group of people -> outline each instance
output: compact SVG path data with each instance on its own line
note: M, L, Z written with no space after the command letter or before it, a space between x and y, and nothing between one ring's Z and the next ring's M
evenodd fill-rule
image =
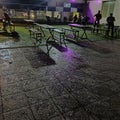
M108 28L107 33L108 36L110 32L111 30L111 35L113 38L114 34L114 26L115 16L114 18L113 13L110 13L110 14L107 18L106 20ZM81 15L79 18L76 14L73 16L73 20L71 20L75 23L79 23L85 25L89 23L90 18L86 15ZM97 12L94 16L95 17L94 24L94 28L93 32L96 30L98 33L100 25L100 20L102 19L102 15L100 10L98 10L98 14Z
M110 13L110 14L107 18L106 20L108 28L107 33L108 36L109 34L110 30L111 31L111 35L113 38L114 34L114 28L115 16L114 18L113 13ZM102 17L102 15L100 11L100 9L97 14L94 15L95 19L94 26L94 31L97 27L97 33L99 29L98 30L100 23L100 21Z
M86 15L81 15L78 17L77 17L76 13L73 17L73 22L75 23L79 23L85 25L89 23L90 18Z

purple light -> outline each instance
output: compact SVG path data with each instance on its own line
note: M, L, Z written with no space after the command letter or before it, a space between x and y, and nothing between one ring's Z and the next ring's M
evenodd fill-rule
M87 9L87 14L90 19L89 23L90 21L90 23L94 23L94 18L92 13L89 7L89 5Z
M71 49L69 48L67 48L67 52L65 52L65 59L69 62L73 61L73 59L74 61L76 57L81 57Z
M97 0L98 3L102 3L102 0Z
M70 0L70 2L75 2L77 0Z
M65 53L67 61L68 60L70 60L72 55L74 54L72 50L73 49L68 48L66 53Z

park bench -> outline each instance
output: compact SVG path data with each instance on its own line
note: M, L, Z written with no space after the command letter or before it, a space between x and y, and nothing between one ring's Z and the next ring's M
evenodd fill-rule
M60 45L64 44L66 48L67 46L65 40L65 32L62 30L58 29L54 29L54 41L58 40L56 41L59 42Z
M97 28L96 31L98 30L98 33L104 36L105 37L106 37L110 36L111 32L111 28L109 33L108 35L108 31L107 27L102 27L104 28ZM119 37L119 30L120 32L119 28L120 30L119 26L115 26L114 29L114 37L117 37L115 38Z
M34 28L30 28L32 29L29 29L30 35L30 37L35 39L36 40L35 42L36 46L38 42L40 44L42 41L42 33L38 30Z
M65 39L73 39L78 40L79 36L79 30L68 28L63 27L62 29L65 33Z

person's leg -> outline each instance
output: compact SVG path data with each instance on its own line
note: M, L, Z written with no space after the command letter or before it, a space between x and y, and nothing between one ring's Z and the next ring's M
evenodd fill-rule
M111 35L113 38L114 34L114 25L112 25L111 28Z
M7 26L6 22L3 22L3 30L6 31L6 24Z
M12 32L12 24L9 20L8 24L10 32Z
M93 32L95 32L96 26L97 25L95 20Z
M99 24L97 22L97 34L99 31Z
M110 24L108 24L107 36L109 36L110 28Z
M100 22L98 19L97 24L97 34L99 32Z

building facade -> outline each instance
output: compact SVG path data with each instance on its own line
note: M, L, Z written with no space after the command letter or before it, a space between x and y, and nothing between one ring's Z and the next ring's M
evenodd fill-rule
M82 14L86 14L90 19L91 23L95 22L94 21L94 14L96 14L98 10L101 10L102 14L102 18L101 23L106 23L106 19L109 15L112 12L114 16L116 19L115 23L116 25L120 25L120 16L119 12L120 8L120 0L62 0L64 1L58 0L20 0L0 0L0 15L1 17L3 13L2 10L3 8L7 8L11 17L16 18L21 18L40 19L46 19L46 16L48 16L51 18L58 18L62 21L63 21L65 17L68 21L70 16L74 16L75 13L78 16Z

